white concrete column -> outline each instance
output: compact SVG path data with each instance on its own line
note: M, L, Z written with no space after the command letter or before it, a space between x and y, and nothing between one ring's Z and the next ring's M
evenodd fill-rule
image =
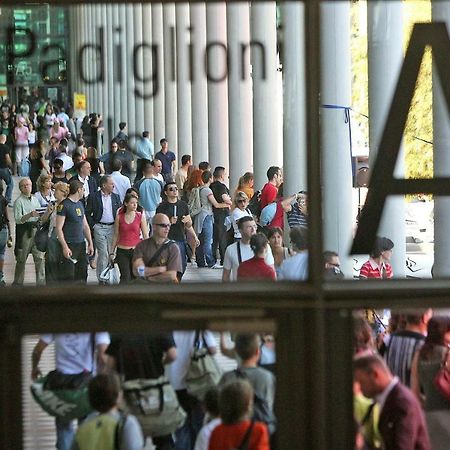
M127 68L128 61L126 31L126 12L127 6L124 4L119 4L118 27L118 31L116 32L115 41L118 61L119 85L121 90L117 92L120 96L121 110L121 115L120 119L114 126L113 136L117 135L119 122L126 122L128 125L129 130L130 128L128 109L128 102L129 98L128 89L128 83L127 79L129 75L128 66Z
M206 7L204 3L190 3L190 10L191 36L191 46L190 53L192 60L190 64L190 68L192 73L191 88L192 128L192 150L193 162L196 166L200 162L209 160L208 143L208 91L204 63L204 53L206 46Z
M111 140L115 136L118 129L118 123L124 120L126 113L123 107L123 94L122 92L125 88L122 76L122 68L123 64L121 46L122 38L121 40L122 28L120 19L121 15L120 6L117 4L113 4L109 6L112 10L112 38L110 44L113 56L110 64L110 68L113 79L113 93L114 111L109 121L108 126L111 129L110 134ZM109 146L106 150L109 151Z
M85 5L85 21L86 25L85 32L83 38L82 45L83 45L89 42L92 31L92 5ZM91 50L88 49L83 52L84 68L84 72L86 80L92 80L92 70L93 68L91 58ZM87 99L86 103L87 107L87 114L91 113L94 109L93 94L93 88L91 83L87 82L86 85L86 93Z
M192 130L191 107L191 86L189 64L189 53L190 35L189 31L190 23L189 3L180 3L175 6L176 10L176 35L177 69L177 112L178 160L177 165L180 165L183 154L192 154Z
M227 34L230 62L230 71L228 82L229 124L229 159L230 189L237 187L239 179L245 172L253 170L253 148L252 85L250 59L250 52L248 48L243 54L241 45L250 43L250 7L248 2L227 3Z
M269 167L275 165L281 165L282 148L280 144L281 135L278 135L280 118L276 107L277 101L277 76L276 31L276 2L269 1L265 2L255 2L251 4L251 35L252 39L251 54L253 81L253 168L255 179L255 189L260 189L267 181L266 171Z
M229 167L228 106L228 84L227 79L229 66L227 58L228 52L227 45L226 12L226 5L223 1L222 3L208 3L206 7L207 29L206 64L206 73L208 81L208 121L209 143L209 160L213 170L215 166L219 166Z
M134 27L133 4L125 4L126 14L126 25L125 29L126 39L126 56L125 63L126 67L127 105L128 118L127 122L128 134L131 135L137 132L136 125L136 98L134 94L135 86L135 80L132 71L132 66L133 62L132 60L134 44Z
M94 55L94 60L96 75L99 79L94 85L94 89L96 93L97 97L97 101L96 112L103 115L106 109L105 107L104 90L106 79L106 71L105 69L103 73L104 80L100 79L101 74L102 66L106 66L106 62L104 58L105 44L105 36L102 37L100 28L102 25L102 17L101 10L102 6L99 4L94 5L94 10L95 32L97 43L100 47L102 49L100 54L96 51ZM97 147L96 142L93 146ZM106 67L102 68L106 69Z
M177 86L176 82L177 60L178 56L176 50L175 4L163 4L163 20L164 64L164 82L165 104L165 128L166 134L165 136L169 143L169 149L174 152L178 160L177 120ZM155 150L159 148L159 139L155 146Z
M77 23L78 5L72 5L68 10L69 12L68 17L69 21L69 25L71 32L71 37L72 45L69 46L69 66L68 71L72 74L70 88L72 89L69 93L69 100L72 104L73 100L73 92L77 92L78 82L79 82L77 66L77 51L78 47L77 42L79 29L77 27Z
M107 109L103 115L103 123L104 127L103 138L103 145L102 152L105 153L109 150L109 144L113 136L116 117L117 112L115 110L116 98L114 87L114 46L113 42L114 24L114 5L104 5L103 16L103 22L105 33L105 54L106 83Z
M134 44L132 53L133 67L137 72L132 74L135 81L135 89L128 95L135 96L135 126L134 131L137 136L141 136L145 126L144 123L144 90L145 86L142 82L144 71L144 62L142 49L138 51L134 51L134 49L139 49L143 41L142 4L133 4L134 26Z
M90 48L90 56L91 78L92 82L91 86L92 104L92 112L100 113L100 82L96 79L100 75L100 71L97 48ZM94 41L97 46L100 42L100 35L98 31L97 22L97 15L98 5L94 4L90 6L91 16L90 18L91 22L91 32L90 36L91 38L91 42ZM96 148L98 143L94 142L92 143Z
M142 87L144 95L143 103L144 102L144 131L149 131L150 135L150 139L153 143L154 137L154 128L153 101L154 95L151 94L157 84L152 80L156 77L153 76L154 71L152 51L148 48L144 46L143 55L143 76L145 80L149 79L151 81L145 81L145 90L143 85ZM152 15L151 4L145 2L142 6L142 19L143 43L147 46L152 45Z
M153 99L153 107L154 135L153 133L155 152L158 147L160 139L166 136L165 117L165 88L164 65L164 53L163 30L163 8L161 3L154 3L151 5L152 11L152 44L157 46L157 54L156 67L154 73L158 84Z
M433 109L434 177L450 177L450 119L438 74L433 66ZM434 196L434 277L450 277L450 235L449 231L450 217L450 198ZM450 1L432 1L432 22L440 22L444 21L447 25L447 29L450 29Z
M306 111L305 59L304 5L300 2L289 2L282 3L282 34L283 38L282 53L283 85L284 89L283 96L284 109L283 120L283 166L284 194L289 195L307 188Z
M322 108L322 152L323 174L324 235L324 250L335 251L339 253L343 272L347 277L352 278L352 258L348 255L352 236L352 177L349 132L348 123L345 123L345 109L330 109ZM323 104L347 107L351 105L350 22L350 2L326 2L321 5L322 30L322 59L321 63L322 83L322 97L319 101Z
M386 2L378 0L367 2L368 45L369 93L369 132L370 166L373 167L377 154L382 135L403 60L403 7L401 1L392 1ZM406 254L405 231L405 200L402 195L388 198L384 208L382 220L377 235L387 237L393 241L395 246L391 262L393 269L394 277L405 278L405 258ZM404 178L404 152L402 147L395 170L395 177Z

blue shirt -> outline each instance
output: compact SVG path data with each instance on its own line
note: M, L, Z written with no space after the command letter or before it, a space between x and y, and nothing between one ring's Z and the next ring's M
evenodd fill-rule
M161 151L160 151L156 153L155 158L160 160L162 164L162 174L171 174L172 172L172 162L175 161L176 157L174 153L168 150L166 154L165 154Z
M154 149L153 143L147 138L140 138L136 143L136 154L138 158L151 160L153 159Z
M161 200L161 194L162 188L160 182L154 178L146 178L140 183L139 190L139 202L142 207L147 211L156 211L156 209Z
M278 280L307 280L308 276L308 252L303 252L295 255L284 260L281 265L278 272Z

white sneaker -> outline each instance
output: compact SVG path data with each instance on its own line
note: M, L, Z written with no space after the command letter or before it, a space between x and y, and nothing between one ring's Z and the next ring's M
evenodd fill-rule
M220 263L216 263L212 266L210 267L213 269L223 269L223 265L218 264Z

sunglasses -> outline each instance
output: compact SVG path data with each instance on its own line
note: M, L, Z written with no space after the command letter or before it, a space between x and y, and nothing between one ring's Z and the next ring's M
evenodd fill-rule
M246 199L241 199L237 200L237 203L245 203L246 201Z
M169 188L168 191L174 192L178 191L178 188L176 187L172 187L174 188Z
M167 228L167 229L171 227L171 224L161 224L157 223L152 225L158 226L162 228Z

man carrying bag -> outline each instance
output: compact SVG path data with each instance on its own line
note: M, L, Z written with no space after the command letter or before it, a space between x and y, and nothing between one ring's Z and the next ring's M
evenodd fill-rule
M74 437L73 419L83 418L91 410L87 397L87 384L96 370L104 365L104 352L110 341L108 333L102 332L100 333L80 333L54 334L41 335L32 353L32 370L31 377L34 382L31 387L32 395L44 410L55 417L57 439L56 448L60 450L70 450ZM39 367L39 363L43 352L53 341L55 345L56 369L43 378Z
M109 368L117 371L121 377L125 403L124 410L136 416L142 428L145 437L151 437L157 450L164 450L173 446L172 435L184 422L186 415L180 406L174 390L164 375L164 365L169 364L176 359L176 349L172 334L146 336L142 335L113 335L111 343L106 352L111 357L108 362Z

